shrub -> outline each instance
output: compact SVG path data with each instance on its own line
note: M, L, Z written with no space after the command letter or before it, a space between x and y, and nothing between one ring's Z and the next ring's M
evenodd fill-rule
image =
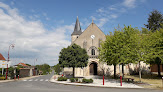
M5 77L0 77L0 80L5 80Z
M62 76L60 77L58 77L58 81L67 81L67 78Z
M75 78L70 78L71 83L72 82L75 82Z
M75 78L75 81L78 82L78 78Z
M84 83L93 83L93 79L85 79L85 78L81 81Z
M73 82L78 82L78 78L70 78L70 81Z

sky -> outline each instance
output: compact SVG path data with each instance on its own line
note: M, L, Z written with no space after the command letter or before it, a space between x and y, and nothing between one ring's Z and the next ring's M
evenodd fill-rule
M147 20L150 13L152 11L155 9L163 13L163 0L0 0L0 52L7 60L9 47L11 44L15 44L15 47L10 49L10 60L13 65L17 64L21 62L24 63L28 63L32 65L37 64L42 64L46 63L52 66L58 63L58 59L60 50L65 47L71 44L71 34L73 31L77 16L79 17L80 24L83 31L89 26L93 19L94 23L106 34L109 34L109 32L113 32L116 27L120 24L120 27L124 27L124 25L128 26L130 25L135 28L136 27L141 30L142 27L145 27L144 24L147 24Z

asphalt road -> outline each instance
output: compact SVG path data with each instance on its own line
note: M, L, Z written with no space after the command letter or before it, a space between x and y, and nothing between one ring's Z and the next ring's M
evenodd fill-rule
M126 89L120 88L122 89L118 88L103 88L91 87L79 86L67 85L52 83L51 84L48 80L53 76L53 72L52 74L47 75L34 78L22 81L17 81L4 83L0 83L0 92L163 92L162 90L157 90L141 89Z

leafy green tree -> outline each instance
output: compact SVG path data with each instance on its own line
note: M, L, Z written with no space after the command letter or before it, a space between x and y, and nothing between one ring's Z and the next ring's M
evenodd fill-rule
M74 78L75 68L76 67L83 67L87 66L88 61L88 57L89 57L87 54L86 50L80 47L79 45L73 44L73 45L66 47L68 48L63 48L60 53L59 60L59 64L63 67L72 67L73 69L73 76Z
M145 43L149 45L146 47L146 51L148 55L146 58L147 58L147 61L145 62L152 64L157 64L158 66L158 76L161 76L160 69L160 64L163 64L163 28L162 28L158 31L157 29L156 32L148 34L148 38L147 36L146 41L147 42L149 43Z
M31 66L31 65L26 63L26 65Z
M152 32L156 32L154 31L158 30L163 27L163 26L160 25L163 24L163 15L161 14L162 13L156 10L153 10L149 15L148 22L149 23L144 25L150 30L152 30Z
M62 72L62 66L61 68L60 64L58 64L54 66L54 72L55 70L56 74L60 74L61 70Z
M41 71L42 71L44 75L45 75L51 71L50 67L51 66L47 64L43 64L41 65L36 65L36 68Z
M116 78L116 65L119 64L122 59L121 57L121 53L119 52L121 52L121 48L122 44L119 43L122 43L123 39L122 40L123 36L122 37L123 33L123 32L119 30L116 30L115 28L114 35L111 33L109 33L111 34L106 36L106 40L105 41L101 43L101 47L99 49L100 52L99 57L100 61L105 62L109 65L114 65L114 78Z

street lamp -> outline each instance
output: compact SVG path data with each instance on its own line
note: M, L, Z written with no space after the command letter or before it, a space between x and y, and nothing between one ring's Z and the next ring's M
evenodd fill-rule
M8 61L7 66L6 79L7 79L8 72L8 68L9 58L9 54L10 48L11 46L13 50L14 46L14 44L12 44L9 46L8 55Z

